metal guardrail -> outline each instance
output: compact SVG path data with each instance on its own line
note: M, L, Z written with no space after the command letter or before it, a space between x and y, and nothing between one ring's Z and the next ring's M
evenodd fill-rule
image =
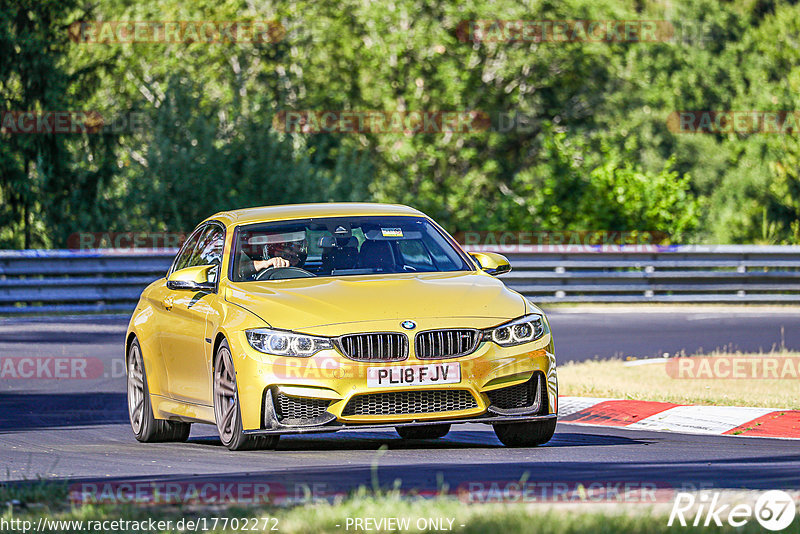
M502 277L507 285L540 303L569 302L622 302L737 303L800 303L800 246L710 245L672 245L586 246L582 245L542 246L506 246L513 270ZM504 247L465 247L470 251L494 251L503 253Z
M165 275L177 251L173 249L162 249L123 251L97 249L84 251L48 250L0 251L0 314L115 312L132 312L143 289L151 282Z
M507 255L514 270L500 278L509 286L539 303L576 302L800 303L800 246L577 246L466 246L469 251L496 251ZM61 250L0 251L0 314L10 315L42 313L127 312L132 310L143 288L149 283L165 274L176 251L171 249L120 251L110 250L68 251Z

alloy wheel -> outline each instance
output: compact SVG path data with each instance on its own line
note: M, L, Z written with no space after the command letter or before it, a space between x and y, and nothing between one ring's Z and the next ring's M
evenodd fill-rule
M138 344L134 343L131 346L128 360L128 378L127 383L129 416L132 428L135 434L140 434L144 416L144 406L145 396L143 367L140 350Z
M234 439L238 414L235 371L233 367L232 356L227 347L223 346L219 349L214 376L214 404L215 416L220 436L223 443L228 444Z

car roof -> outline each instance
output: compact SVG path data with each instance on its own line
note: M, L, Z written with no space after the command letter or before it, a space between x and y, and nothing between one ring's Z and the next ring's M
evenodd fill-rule
M256 207L220 212L206 219L219 221L228 226L234 226L253 223L282 220L327 217L352 216L408 215L417 216L425 216L422 212L408 206L396 204L366 203L353 203L318 203L296 204Z

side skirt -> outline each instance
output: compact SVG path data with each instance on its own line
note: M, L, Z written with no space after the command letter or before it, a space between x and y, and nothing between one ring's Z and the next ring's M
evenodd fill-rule
M162 396L156 395L151 395L154 414L157 419L162 419L192 423L216 424L213 406L208 406L183 402Z

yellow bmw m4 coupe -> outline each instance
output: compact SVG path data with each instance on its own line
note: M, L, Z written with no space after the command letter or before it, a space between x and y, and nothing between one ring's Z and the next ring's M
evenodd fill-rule
M509 261L496 253L467 254L451 236L424 214L407 206L357 203L275 206L221 212L202 222L184 243L165 277L152 283L143 292L128 326L125 349L130 423L137 440L144 442L186 441L192 423L216 424L222 443L231 450L274 449L281 435L359 429L394 428L403 439L433 439L443 437L454 423L490 423L501 442L509 446L534 446L548 442L555 431L558 401L556 367L551 329L543 312L494 276L510 271Z

